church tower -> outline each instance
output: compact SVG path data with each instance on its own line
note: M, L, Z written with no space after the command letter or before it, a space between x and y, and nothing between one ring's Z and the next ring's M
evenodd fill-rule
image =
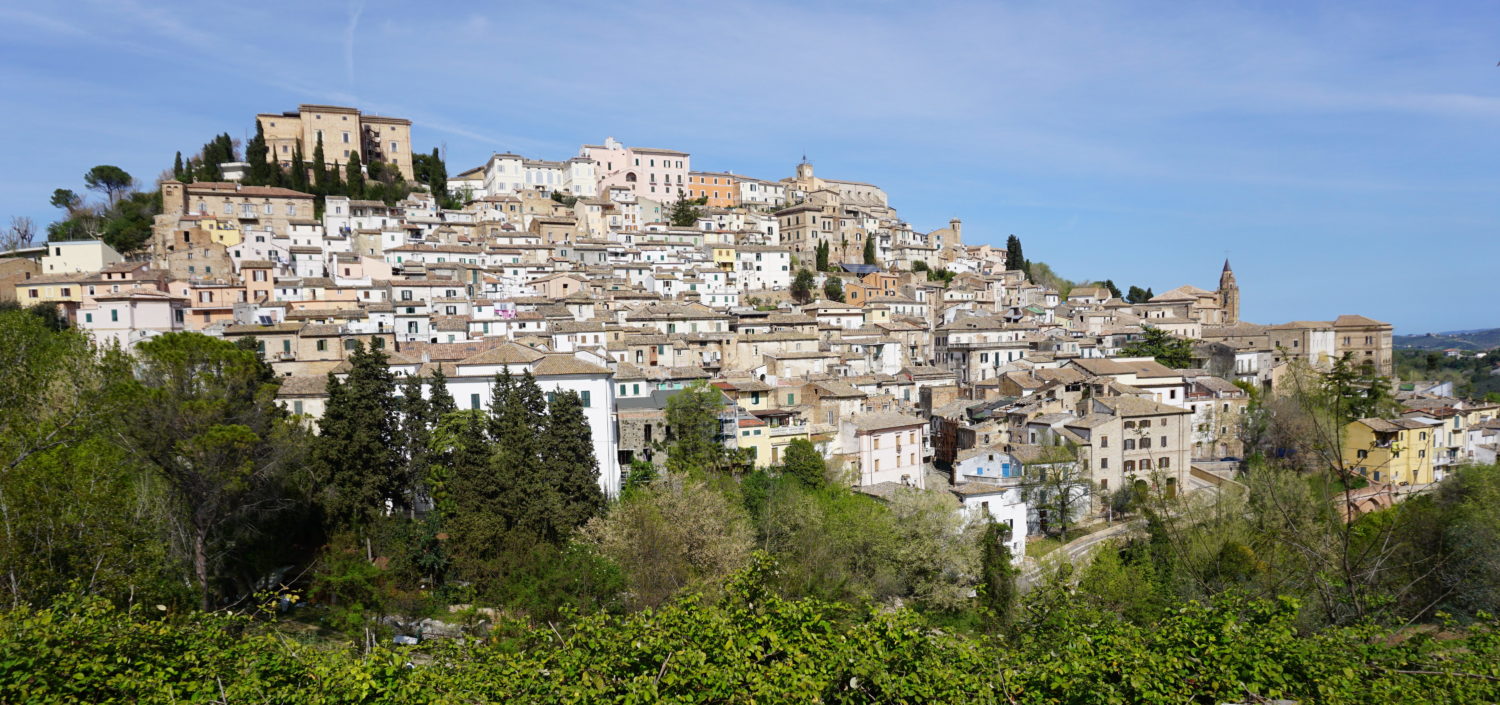
M1220 302L1224 315L1224 325L1231 325L1239 323L1240 305L1240 292L1228 260L1226 259L1221 275L1218 292Z

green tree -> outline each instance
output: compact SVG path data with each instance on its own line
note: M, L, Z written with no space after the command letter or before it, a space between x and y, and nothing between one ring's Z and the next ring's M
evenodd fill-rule
M288 186L293 190L303 193L311 193L308 177L308 169L299 144L294 147L293 157L291 161L290 172L288 179Z
M827 482L827 469L825 459L807 439L798 438L790 442L786 448L781 471L783 475L795 478L805 486L811 488L823 488Z
M84 182L88 188L105 194L112 207L120 195L128 191L133 186L133 178L121 168L111 165L97 165L84 174Z
M183 174L184 170L184 166L181 152L177 151L174 156L173 173L173 178L181 182L184 178Z
M988 521L981 539L981 587L979 591L985 617L989 620L990 628L997 631L1007 630L1013 625L1018 592L1016 582L1018 572L1014 566L1009 546L1010 530L1008 526Z
M54 190L53 194L49 202L53 207L65 210L71 216L75 210L79 209L83 204L83 200L73 190L60 188Z
M325 159L324 145L321 133L317 137L312 160L312 165L315 193L320 196L331 195L330 174L336 174L336 171L331 173Z
M678 197L669 214L669 222L675 227L692 227L703 214L696 206L698 202L689 198L679 189Z
M605 509L605 499L599 484L599 470L595 457L591 432L580 397L575 391L560 391L555 393L549 405L541 456L541 464L559 497L559 514L553 519L558 526L550 532L561 539Z
M863 256L864 264L869 265L879 265L874 237L872 236L866 239L864 247Z
M668 398L665 413L668 430L665 447L667 454L666 466L669 471L676 474L699 476L706 472L725 469L726 450L720 441L721 425L719 417L724 408L724 397L721 391L703 381L699 380L689 384Z
M255 135L246 147L246 159L249 164L249 172L245 181L248 185L271 185L275 180L275 174L280 170L272 160L265 140L263 124L257 119Z
M1150 357L1167 367L1174 369L1183 369L1193 366L1193 343L1191 339L1177 337L1164 330L1143 324L1143 335L1141 339L1131 342L1120 350L1120 355L1128 357Z
M825 241L821 241L816 245L815 254L815 262L817 271L822 272L826 272L830 271L830 245Z
M809 303L812 299L812 294L815 283L815 278L813 274L806 269L800 269L792 281L790 289L790 293L793 300L800 304L804 304Z
M1006 260L1006 265L1008 269L1015 270L1027 270L1026 261L1023 251L1021 241L1016 235L1012 234L1007 238L1006 251L1007 255Z
M1111 279L1107 279L1098 284L1101 286L1109 290L1111 297L1117 299L1122 299L1122 294L1121 292Z
M830 274L826 276L824 290L825 297L831 301L840 302L844 302L844 291L841 277Z
M911 272L926 272L929 270L929 266L924 260L917 260L912 263L911 268Z
M195 586L201 595L201 609L212 609L222 591L216 582L226 557L236 555L231 541L236 525L268 523L294 502L284 489L301 443L296 429L275 402L277 384L254 352L196 333L169 333L141 343L128 408L127 447L166 484L179 511L186 534Z
M150 240L154 223L154 217L161 212L161 199L160 192L143 193L133 192L115 204L104 221L100 238L112 247L123 254L130 254L143 248Z
M332 371L328 375L328 401L319 423L320 433L313 446L312 465L322 489L321 498L326 516L334 527L364 531L380 516L388 502L404 509L409 499L401 490L401 463L398 455L395 383L383 351L357 342L348 360L351 365L346 378L341 381Z

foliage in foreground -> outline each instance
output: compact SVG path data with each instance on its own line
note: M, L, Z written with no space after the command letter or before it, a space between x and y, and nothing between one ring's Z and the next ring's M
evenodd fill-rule
M1024 607L1025 623L1009 637L975 638L943 633L910 611L862 612L833 602L782 599L766 587L775 569L763 554L730 581L716 601L692 595L654 611L580 618L564 630L509 625L465 645L449 642L415 648L377 647L366 655L342 646L298 642L272 626L218 614L163 615L152 610L120 611L95 598L63 600L46 609L18 608L0 616L0 698L9 702L125 701L142 703L188 701L336 703L375 702L915 702L1014 703L1239 702L1281 697L1306 702L1485 702L1500 697L1500 634L1490 622L1441 638L1424 631L1399 635L1371 627L1340 628L1304 637L1293 628L1295 602L1224 597L1213 604L1188 603L1149 629L1080 605L1061 582L1032 594Z

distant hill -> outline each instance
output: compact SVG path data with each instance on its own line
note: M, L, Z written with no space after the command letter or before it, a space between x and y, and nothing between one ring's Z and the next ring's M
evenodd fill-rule
M1500 328L1490 329L1421 334L1422 335L1395 335L1393 343L1396 349L1432 350L1443 350L1451 348L1466 350L1482 351L1500 347Z

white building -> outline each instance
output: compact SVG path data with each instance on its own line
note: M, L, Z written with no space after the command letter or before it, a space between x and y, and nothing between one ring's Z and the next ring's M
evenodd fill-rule
M925 461L927 424L921 418L895 412L881 412L861 415L841 421L838 443L841 454L847 463L856 473L855 484L862 487L885 483L893 483L924 488L925 482L923 467Z

